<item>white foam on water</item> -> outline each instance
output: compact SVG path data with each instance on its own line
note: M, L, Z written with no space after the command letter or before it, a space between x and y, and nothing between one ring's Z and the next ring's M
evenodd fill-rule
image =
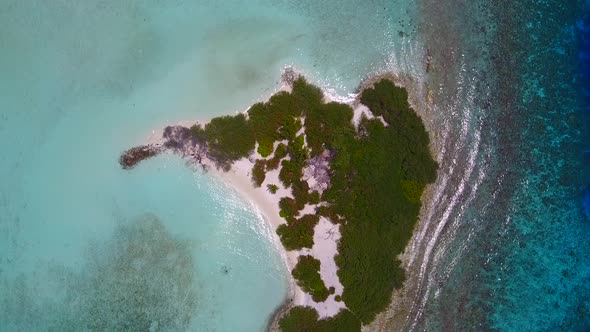
M457 91L456 105L449 110L453 117L461 119L460 133L457 142L454 143L453 156L449 167L445 170L445 174L439 174L439 183L435 184L436 190L428 207L426 217L422 222L422 228L413 242L412 249L415 253L409 257L409 265L414 264L419 257L415 254L424 246L423 256L421 256L419 271L417 278L418 291L414 300L412 310L413 316L408 318L411 322L410 329L414 330L422 315L430 293L434 290L434 297L438 296L438 287L435 283L436 272L442 271L441 275L448 275L468 245L470 237L462 240L456 257L446 266L440 266L437 262L443 258L461 224L462 218L468 205L476 196L479 186L483 181L486 175L487 161L491 157L489 151L483 154L480 150L481 134L483 122L479 119L474 118L473 112L474 108L475 84L473 76L466 82L460 79ZM460 162L458 158L466 154L468 158L464 167L460 167L460 174L454 174L456 168ZM459 183L454 188L448 188L449 182L451 178L459 179ZM433 220L434 213L442 213L439 219ZM461 68L462 75L466 75L465 66ZM453 194L449 197L443 194L448 191ZM445 237L440 239L444 229ZM450 157L444 155L441 159Z

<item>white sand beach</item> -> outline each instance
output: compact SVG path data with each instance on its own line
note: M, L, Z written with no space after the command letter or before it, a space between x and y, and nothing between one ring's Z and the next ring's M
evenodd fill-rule
M205 157L201 158L201 163L209 174L218 178L233 188L244 198L255 206L272 228L278 248L284 251L283 256L289 272L296 266L299 255L310 255L319 260L321 264L320 274L327 288L334 287L336 292L330 295L326 301L319 303L315 302L310 295L306 293L291 279L290 286L290 305L310 306L316 309L321 318L332 317L345 307L344 302L337 302L334 297L342 294L343 288L337 276L337 267L333 258L337 253L337 242L340 237L339 227L333 224L325 218L321 218L314 230L314 244L312 248L293 251L285 251L276 234L276 229L282 224L287 222L279 216L279 202L282 197L292 197L291 190L284 187L279 179L279 169L267 171L264 183L258 188L253 185L251 178L251 171L256 159L263 159L258 153L254 153L248 158L243 158L234 162L230 170L226 172L217 168L212 160ZM145 144L160 146L164 143L163 134L164 128L153 130L145 140ZM205 125L208 121L181 121L172 125L190 127L196 123ZM315 206L307 205L301 214L315 213ZM268 183L278 185L278 190L273 194L267 188ZM310 176L305 176L311 188L316 185L315 180ZM280 142L275 142L275 146Z

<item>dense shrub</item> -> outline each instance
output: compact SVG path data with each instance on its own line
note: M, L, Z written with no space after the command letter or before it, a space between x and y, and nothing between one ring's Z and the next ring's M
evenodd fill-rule
M344 104L334 103L330 103L319 106L306 114L305 125L306 129L307 141L311 149L312 156L315 156L323 152L324 148L333 149L333 144L339 135L345 134L354 135L354 128L351 123L353 115L353 111L351 107Z
M309 112L317 107L322 104L323 98L323 94L321 90L317 87L309 84L302 76L295 81L293 85L292 94L295 100L296 100L297 106L305 112Z
M340 225L341 236L336 259L339 278L344 288L341 298L348 307L333 318L318 321L317 312L309 308L296 307L279 323L284 331L359 331L362 323L367 324L389 304L393 290L403 284L404 274L397 257L403 251L411 236L420 210L420 197L426 185L435 181L437 165L430 155L428 135L420 118L409 106L407 91L384 79L362 93L360 99L376 115L381 115L389 125L385 126L377 119L362 119L357 132L351 122L353 111L348 105L335 103L323 104L321 90L300 78L294 82L292 93L280 92L272 96L268 102L253 105L246 118L242 115L214 119L204 129L197 127L191 128L191 134L196 139L206 138L212 158L226 165L248 154L258 141L260 154L271 155L274 142L287 139L287 144L279 144L272 158L267 161L266 169L280 168L279 178L286 188L291 188L294 199L285 197L280 200L281 215L288 223L277 228L277 232L287 251L313 247L313 230L321 215ZM306 183L302 182L303 168L308 158L320 154L325 149L331 150L333 157L330 162L330 186L321 196L316 192L310 193ZM320 203L316 215L308 215L295 219L306 203ZM256 163L253 172L256 183L263 183L264 166ZM305 118L305 135L296 136L301 125L298 119ZM307 141L309 149L303 144Z
M314 191L310 193L309 192L308 199L308 203L313 205L316 204L320 203L321 199L320 195L318 191Z
M309 255L306 256L299 256L298 262L292 272L293 276L302 290L311 295L313 300L317 302L324 302L330 294L323 281L319 272L320 270L320 261Z
M375 116L381 115L387 123L391 124L402 113L407 113L411 111L408 101L408 94L405 88L395 86L394 83L387 79L383 79L375 84L373 88L365 89L361 96L361 103L367 106Z
M270 170L274 170L278 168L280 164L281 159L282 159L287 156L287 148L285 144L281 143L280 143L275 150L274 155L271 159L267 160L267 169Z
M302 125L301 121L298 119L293 118L295 117L287 117L283 122L282 126L279 129L279 135L282 139L293 140L296 136L297 132L301 129Z
M305 205L309 202L309 186L307 182L306 181L302 181L298 179L298 180L293 182L291 189L292 194L296 202L296 205L298 209L303 209Z
M340 311L338 314L331 318L318 320L319 316L317 312L314 308L305 306L297 306L288 311L290 312L280 320L279 325L281 331L286 332L357 332L361 331L361 323L350 311L345 309Z
M274 194L278 191L279 187L275 184L268 184L267 186L267 190L273 194Z
M318 223L319 219L318 215L313 215L307 214L298 219L289 218L287 224L280 225L277 229L277 233L279 236L284 247L288 250L298 250L304 248L312 248L314 243L313 238L315 225Z
M190 132L193 139L197 142L204 142L208 139L203 128L200 124L196 124L190 127Z
M419 202L421 198L421 195L423 191L424 185L417 182L418 181L410 180L402 180L401 182L401 186L404 192L404 197L409 201L413 203Z
M248 111L250 125L254 133L256 141L263 146L271 145L277 138L277 130L279 125L278 120L274 118L274 115L270 109L263 103L259 103L252 106Z
M351 311L344 309L339 312L338 314L333 317L325 319L319 320L318 322L316 331L329 332L357 332L361 331L361 323L359 320Z
M286 159L281 162L282 167L279 174L279 178L286 187L290 187L292 183L301 179L303 175L303 168L308 157L307 152L304 146L304 138L302 134L289 142L287 148L290 159L286 161Z
M283 317L278 324L282 332L308 332L317 331L317 323L319 316L316 310L312 307L296 306L290 310L288 314Z
M257 160L254 165L252 169L251 175L252 177L252 181L255 187L260 187L264 181L266 176L265 171L265 161L263 160Z
M280 164L280 159L275 158L271 158L266 161L266 169L269 171L278 169L278 168Z
M292 162L299 167L303 168L304 164L308 157L307 150L304 146L305 139L303 135L300 135L289 141L287 147L288 153Z
M249 152L254 149L255 145L254 135L244 115L240 114L235 116L225 116L212 119L211 122L207 123L204 129L204 134L207 140L210 157L221 167L225 170L228 170L232 162L243 157L247 157ZM194 129L193 134L198 134L198 129Z
M331 186L323 195L330 205L331 213L342 216L346 222L341 229L341 237L338 247L339 254L336 258L339 278L344 287L342 297L347 307L364 323L368 323L389 304L393 289L402 286L404 274L396 257L403 251L413 231L420 207L420 202L409 200L407 195L408 189L401 186L404 181L414 181L411 194L413 198L420 196L425 185L435 179L437 166L429 153L428 138L420 119L407 104L398 100L401 96L408 97L390 82L376 85L377 92L366 90L361 97L373 107L379 107L379 113L390 120L395 117L387 128L378 120L365 120L360 124L365 135L356 137L344 132L334 140L335 157L332 163Z
M300 179L303 175L302 168L303 170L303 165L292 160L286 160L286 159L281 162L281 169L279 173L279 179L283 184L286 188L290 187L293 182Z
M256 140L261 145L268 146L280 139L279 130L288 120L301 115L301 111L296 105L294 96L286 92L282 91L272 96L267 103L259 103L252 106L248 111L249 121Z
M280 211L280 215L281 217L286 219L292 217L296 217L299 215L299 211L303 208L298 205L296 200L292 198L288 197L284 197L280 199L279 203Z
M320 207L318 212L335 222L346 221L341 228L342 237L339 243L339 255L335 258L339 268L338 275L344 287L342 298L350 310L364 323L370 323L377 313L383 310L389 302L394 288L402 285L404 274L396 257L402 252L411 236L420 206L419 198L425 185L435 179L437 165L431 158L428 148L428 136L420 119L409 106L405 89L399 88L387 80L376 84L374 89L367 89L360 98L378 115L382 115L389 124L386 128L380 121L364 119L361 124L362 135L357 135L351 123L352 111L348 106L334 103L326 105L317 102L317 94L310 88L306 88L304 82L298 82L300 91L296 98L301 99L306 93L316 96L314 101L302 103L306 124L307 141L314 156L327 148L333 151L335 156L331 164L331 185L322 197L329 205ZM305 195L300 185L302 162L308 157L300 137L289 140L288 151L291 161L283 161L280 177L286 186L291 186L295 199L283 202L284 214L288 218L302 201L310 202L310 194ZM283 235L290 234L284 230Z
M343 221L336 213L334 209L327 205L321 205L316 208L316 213L320 216L322 216L330 220L332 223L337 224L341 223Z
M263 142L259 142L259 145L257 151L263 158L265 158L271 155L273 151L274 145L273 147L273 142L269 142L261 141Z
M279 143L275 151L273 158L281 159L287 156L287 147L285 144L281 143Z

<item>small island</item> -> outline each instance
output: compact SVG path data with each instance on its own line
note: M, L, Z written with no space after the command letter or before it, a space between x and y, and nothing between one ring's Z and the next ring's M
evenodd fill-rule
M416 225L425 186L435 181L437 166L430 153L428 135L421 119L410 106L406 89L396 86L390 79L382 79L364 87L353 105L329 101L318 87L310 84L302 77L290 73L287 88L271 96L267 102L257 103L241 114L214 118L204 124L165 127L159 142L132 148L123 153L119 161L123 169L131 169L141 161L167 151L177 153L192 163L217 172L223 176L235 172L244 178L248 175L251 188L275 205L264 213L273 225L288 255L296 295L278 313L272 327L284 331L360 331L362 326L370 324L390 303L394 290L401 287L404 281L404 272L398 257L405 249Z

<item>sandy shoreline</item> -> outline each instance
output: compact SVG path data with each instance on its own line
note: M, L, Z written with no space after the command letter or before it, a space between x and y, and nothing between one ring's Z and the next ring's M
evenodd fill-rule
M282 255L289 272L294 268L297 262L298 252L294 251L286 251L282 246L276 234L276 230L278 226L285 223L279 215L279 199L287 195L280 195L288 191L280 186L279 191L274 195L267 191L265 184L259 188L255 188L251 182L250 171L253 165L248 159L244 158L234 163L230 171L226 172L217 169L214 165L210 164L208 172L236 190L242 197L252 203L255 208L259 210L266 222L268 222L272 228L277 244L282 250ZM290 276L289 302L298 303L302 301L305 294L295 283ZM276 173L278 178L278 171L267 172L267 177L271 177L271 173Z
M339 227L322 217L314 229L314 244L312 248L290 251L285 250L276 233L278 227L286 222L280 215L279 201L283 197L292 197L291 190L284 187L279 179L279 170L271 170L266 172L265 182L259 187L255 187L252 182L250 173L256 159L265 159L256 152L247 158L243 158L234 162L230 170L226 172L217 168L214 162L203 155L199 165L196 165L195 161L189 156L183 156L196 166L202 167L207 172L235 190L258 210L265 221L272 227L274 240L289 272L297 265L299 255L310 255L321 261L320 274L327 288L334 287L336 292L330 295L324 302L317 303L297 285L293 277L289 275L289 290L286 299L269 320L269 330L278 330L278 319L293 306L310 306L316 309L321 318L331 317L337 314L342 308L346 308L344 302L337 302L334 297L342 295L343 288L337 275L337 267L333 258L337 253L337 242L340 237ZM161 148L165 140L163 136L164 128L155 129L143 140L143 144L149 145ZM208 121L184 120L169 125L189 128L195 124L205 125ZM301 214L315 214L315 206L307 205ZM292 86L287 82L283 82L279 90L290 92ZM267 184L276 184L279 189L274 194L267 190ZM325 103L333 100L328 96L324 96ZM309 179L308 183L313 187L313 179ZM279 142L275 142L275 147Z
M345 308L344 302L335 302L334 297L342 294L343 288L337 276L337 267L334 261L334 256L337 252L337 243L340 236L338 230L334 232L333 228L338 227L322 217L314 230L314 244L312 248L293 251L286 251L275 232L278 226L286 222L279 215L279 199L286 196L292 197L290 190L284 188L278 178L278 170L267 171L265 182L258 189L252 183L250 173L256 159L263 159L257 152L247 158L243 158L233 163L231 169L227 172L217 169L213 161L204 158L202 164L210 174L233 188L256 208L273 229L275 240L289 272L296 266L299 255L311 255L322 262L320 274L327 287L334 287L337 291L324 302L316 304L295 282L293 277L289 277L289 291L285 300L269 319L268 330L278 330L278 321L289 308L299 305L315 307L321 318L334 316L341 308ZM346 102L355 110L353 122L357 122L361 114L372 115L364 105L360 104L359 97L361 91L372 86L385 77L408 89L411 105L422 118L431 137L431 149L436 150L436 134L431 130L431 123L428 119L428 108L426 104L423 87L418 87L415 81L407 77L398 77L388 72L371 76L361 82L356 92L348 96L355 98ZM405 320L399 308L410 305L404 295L414 287L409 279L402 289L395 291L389 308L380 314L372 324L365 326L362 330L382 330L389 320ZM157 146L163 143L163 128L152 132L143 143ZM410 256L415 255L410 245L400 257L405 268L409 267L408 261ZM209 121L181 121L174 125L189 127L196 123L203 125ZM429 184L423 195L423 210L434 188ZM278 185L279 189L274 195L267 190L267 183ZM282 86L276 91L291 91L291 85L283 80ZM418 230L424 212L422 210L415 230ZM329 102L335 99L325 93L325 101ZM313 212L313 208L308 206L304 212Z
M243 158L234 162L230 170L226 172L217 168L214 162L205 157L201 161L201 165L194 164L194 166L202 168L205 172L237 191L239 195L253 205L272 229L274 240L286 266L289 272L295 267L300 255L310 255L321 261L320 274L327 287L334 287L336 291L325 302L317 303L295 283L294 277L289 276L289 288L287 296L281 305L269 320L269 330L278 330L278 319L293 306L309 306L314 307L322 318L335 316L340 310L345 307L344 302L335 302L335 295L342 295L343 288L337 276L337 267L333 258L337 253L337 242L340 237L338 227L322 217L314 229L314 244L312 248L290 251L285 250L276 233L277 228L282 224L287 223L280 216L279 200L283 197L292 197L290 189L286 189L278 179L279 170L267 171L265 180L261 187L255 187L252 182L250 173L256 159L263 158L257 153L247 158ZM153 130L145 143L155 146L162 146L163 142L162 136L163 130ZM274 194L267 190L267 184L276 184L280 188ZM314 213L315 206L307 205L301 214ZM183 121L176 124L189 127L196 123L196 121ZM199 121L200 125L207 122Z

